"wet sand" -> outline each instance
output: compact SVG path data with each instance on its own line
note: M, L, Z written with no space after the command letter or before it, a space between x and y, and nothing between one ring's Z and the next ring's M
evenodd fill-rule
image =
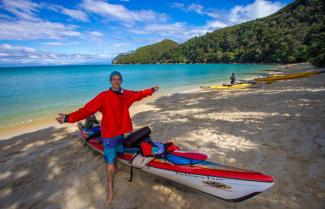
M261 172L274 176L275 184L271 189L249 200L239 203L229 203L206 195L182 185L136 170L134 174L132 183L128 183L129 167L120 166L123 170L118 173L115 183L115 199L111 208L167 208L171 209L190 208L194 209L203 208L324 208L325 202L325 73L313 76L294 80L278 81L271 84L257 85L250 89L227 91L204 91L198 90L155 97L132 108L132 117L135 128L149 125L153 131L151 136L159 141L175 140L182 149L206 152L211 160L233 166ZM70 124L58 125L53 123L44 128L36 128L27 133L19 133L0 140L0 208L65 208L69 209L98 208L107 208L105 202L106 176L102 157L82 145L75 126ZM311 66L306 65L293 65L284 71L295 70Z

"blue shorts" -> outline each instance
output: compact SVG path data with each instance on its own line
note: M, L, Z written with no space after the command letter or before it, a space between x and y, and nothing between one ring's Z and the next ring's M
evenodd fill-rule
M112 138L103 138L104 154L104 158L106 163L109 164L113 164L117 160L117 156L118 154L122 154L124 151L124 135L120 135Z

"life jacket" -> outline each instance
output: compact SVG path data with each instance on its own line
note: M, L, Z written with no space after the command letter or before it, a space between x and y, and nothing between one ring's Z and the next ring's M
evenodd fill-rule
M144 141L140 143L140 147L142 155L145 157L153 157L154 155L152 150L153 146L153 144L148 141Z

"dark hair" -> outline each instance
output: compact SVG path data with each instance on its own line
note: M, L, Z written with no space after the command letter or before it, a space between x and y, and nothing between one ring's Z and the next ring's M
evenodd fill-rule
M121 77L120 78L122 82L123 80L121 73L117 71L113 71L113 73L112 71L109 77L110 82L111 81L113 77L117 75L117 76Z

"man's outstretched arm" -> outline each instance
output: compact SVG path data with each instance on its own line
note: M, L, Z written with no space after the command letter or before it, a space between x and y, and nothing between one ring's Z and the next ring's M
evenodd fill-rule
M157 85L156 87L152 87L152 88L139 91L132 91L132 93L130 98L129 100L131 105L134 102L139 101L144 98L153 94L154 92L159 90L159 88Z
M66 122L69 123L73 123L84 119L90 116L100 110L102 103L103 93L101 93L97 95L97 96L87 103L81 108L76 111L73 112L68 114L61 113L57 114L60 115L55 119L61 124Z

